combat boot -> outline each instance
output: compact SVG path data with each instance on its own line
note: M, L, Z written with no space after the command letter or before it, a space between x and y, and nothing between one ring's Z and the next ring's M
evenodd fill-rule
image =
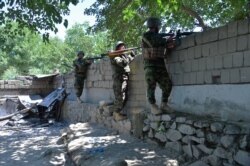
M170 108L168 104L166 103L168 102L162 102L160 108L164 113L172 113L175 111L171 108Z
M117 112L113 112L113 117L115 121L121 121L127 119L127 116L119 113Z
M151 113L157 115L162 113L163 112L159 109L158 105L154 104L151 104Z

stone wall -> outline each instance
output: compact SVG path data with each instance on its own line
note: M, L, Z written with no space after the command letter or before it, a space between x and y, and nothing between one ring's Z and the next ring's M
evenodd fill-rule
M170 100L171 106L177 110L194 114L212 116L220 119L224 121L249 121L249 115L250 105L248 101L250 86L249 82L250 80L250 65L249 61L250 53L250 46L249 23L248 19L230 23L228 25L190 36L183 39L181 46L174 51L168 59L168 68L172 78L174 85Z
M214 29L201 33L196 33L182 39L181 45L174 50L170 56L166 59L166 65L173 82L173 87L169 101L170 106L179 112L183 112L203 116L218 118L223 121L250 122L250 104L249 100L250 83L249 85L250 77L250 65L249 61L250 53L250 46L249 23L247 19L242 21L233 22L225 26ZM113 82L112 77L112 71L110 65L109 59L103 59L96 63L92 64L89 70L82 98L85 102L92 103L98 103L102 100L109 101L113 101L114 97L112 87ZM150 108L146 99L146 86L145 84L142 55L138 55L131 64L131 72L129 86L129 97L125 109L129 112L129 108L136 107ZM70 94L69 100L75 100L73 85L74 78L73 73L69 73L64 79ZM156 93L157 104L161 103L161 91L157 86Z
M250 135L249 127L250 115L250 104L249 100L250 96L250 62L250 33L248 19L243 21L233 22L225 26L214 29L201 33L197 33L182 39L182 43L166 60L166 66L173 82L173 87L169 101L170 106L176 111L172 114L165 114L157 116L150 114L149 107L146 97L146 86L145 84L142 55L138 55L131 64L131 72L129 84L129 96L124 110L128 115L128 119L123 121L116 122L113 118L108 106L99 108L99 102L103 100L107 102L113 101L114 97L112 87L113 82L112 77L112 72L109 59L103 59L91 65L89 69L82 98L86 102L82 104L77 103L73 87L74 77L72 72L56 78L57 82L56 86L63 84L70 94L64 104L63 115L64 119L74 122L78 121L83 122L87 121L96 122L124 133L131 133L137 137L153 141L158 143L166 148L172 148L174 152L181 154L179 160L185 162L193 160L197 160L197 165L249 165L250 161L250 147L249 143ZM161 94L161 90L157 87L156 92L157 104L160 104Z
M0 80L0 96L6 96L11 95L15 96L20 95L32 95L37 94L42 96L43 97L50 93L53 89L54 82L53 81L53 76L49 77L38 78L29 76L20 76L13 80Z
M233 166L242 165L246 166L249 165L250 159L250 141L249 128L230 123L222 122L217 121L213 119L205 119L200 117L192 116L184 114L180 115L176 114L166 114L157 116L149 114L144 121L144 126L143 130L145 139L149 139L153 140L157 142L166 148L171 149L175 153L181 154L178 160L179 162L192 163L195 159L198 165L205 165L200 163L205 163L213 166L226 165L235 165Z

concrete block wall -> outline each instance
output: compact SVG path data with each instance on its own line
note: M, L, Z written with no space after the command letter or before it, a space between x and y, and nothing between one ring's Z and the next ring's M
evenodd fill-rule
M169 105L178 112L183 112L206 117L209 116L224 121L245 122L249 122L250 118L250 104L249 100L250 82L250 29L248 19L235 22L229 23L228 25L204 32L195 33L182 39L181 45L172 52L165 61L173 83L173 88L169 100ZM112 87L113 83L112 76L112 72L110 64L110 60L107 58L99 61L91 65L89 69L82 98L86 103L97 104L102 100L109 101L114 101L114 96ZM144 77L143 62L142 56L140 55L130 64L131 70L129 85L129 96L125 108L130 113L130 108L137 107L142 107L149 111L149 105L146 98L146 86ZM74 81L74 76L72 72L64 76L65 83L67 90L70 94L67 100L76 101L73 85ZM157 105L161 103L161 91L157 86L156 94Z
M85 80L83 93L81 97L84 102L93 104L97 104L101 101L111 102L114 101L113 86L113 82L112 75L113 73L111 67L109 58L106 58L94 63L90 66L88 71L86 80ZM138 55L135 59L130 65L131 69L130 79L129 84L128 100L124 109L128 110L132 107L143 107L147 104L146 99L146 95L145 86L146 86L144 77L143 60L141 55ZM76 99L74 88L74 73L73 71L63 75L58 75L54 81L54 88L64 86L69 94L66 100L75 101Z
M172 93L169 102L172 107L179 111L194 114L206 116L213 116L214 118L218 118L224 121L244 121L248 122L250 119L250 105L248 100L250 96L246 93L250 90L250 73L250 63L249 59L250 53L250 28L248 20L239 20L241 21L232 22L225 26L203 32L199 32L182 39L181 45L167 58L167 67L174 85ZM158 100L160 100L160 95L158 95Z
M233 22L225 26L214 29L209 30L205 32L196 33L192 35L182 39L182 44L167 58L168 64L168 69L171 74L172 80L175 86L182 85L226 84L233 84L250 83L250 75L248 74L250 70L250 35L249 24L248 20L243 20L241 21Z

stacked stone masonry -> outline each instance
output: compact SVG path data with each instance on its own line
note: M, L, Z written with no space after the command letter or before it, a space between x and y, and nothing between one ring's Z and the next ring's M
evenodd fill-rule
M249 129L232 124L228 123L219 122L214 120L207 120L203 118L196 117L188 115L183 115L169 114L157 115L147 114L147 117L144 121L144 126L143 130L145 138L149 138L159 143L166 148L171 149L175 153L181 154L180 155L179 161L186 163L191 163L197 160L206 164L214 166L225 165L232 165L236 166L241 165L247 166L250 162L250 141Z

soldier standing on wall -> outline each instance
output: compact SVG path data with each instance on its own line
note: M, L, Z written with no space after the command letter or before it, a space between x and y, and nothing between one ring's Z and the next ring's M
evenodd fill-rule
M77 97L77 101L80 103L84 102L80 99L80 98L82 94L84 86L84 82L86 78L88 68L91 63L91 61L83 59L84 55L84 53L83 51L79 51L77 55L77 57L73 62L74 69L75 73L75 80L74 84L75 92Z
M115 99L113 107L113 116L116 121L122 120L127 118L126 115L127 114L122 113L122 110L127 100L128 84L130 70L129 63L133 60L135 55L133 51L132 51L128 53L123 53L118 56L114 57L115 58L110 58L111 64L113 71L113 76L112 76L114 81L113 84L113 88ZM124 42L120 41L118 41L115 47L115 50L123 50L125 49L125 45Z
M167 103L168 103L168 99L170 95L172 87L172 84L168 73L165 64L164 60L165 54L170 50L167 48L171 48L174 46L167 46L168 42L169 43L167 39L162 37L164 36L159 33L160 25L161 27L161 22L159 18L151 17L147 19L147 26L149 30L143 34L142 39L142 48L144 60L145 79L147 84L147 97L149 102L151 106L151 113L155 114L159 114L163 111L170 113L172 112ZM155 93L156 85L158 82L159 86L162 91L162 96L160 109L156 104Z

